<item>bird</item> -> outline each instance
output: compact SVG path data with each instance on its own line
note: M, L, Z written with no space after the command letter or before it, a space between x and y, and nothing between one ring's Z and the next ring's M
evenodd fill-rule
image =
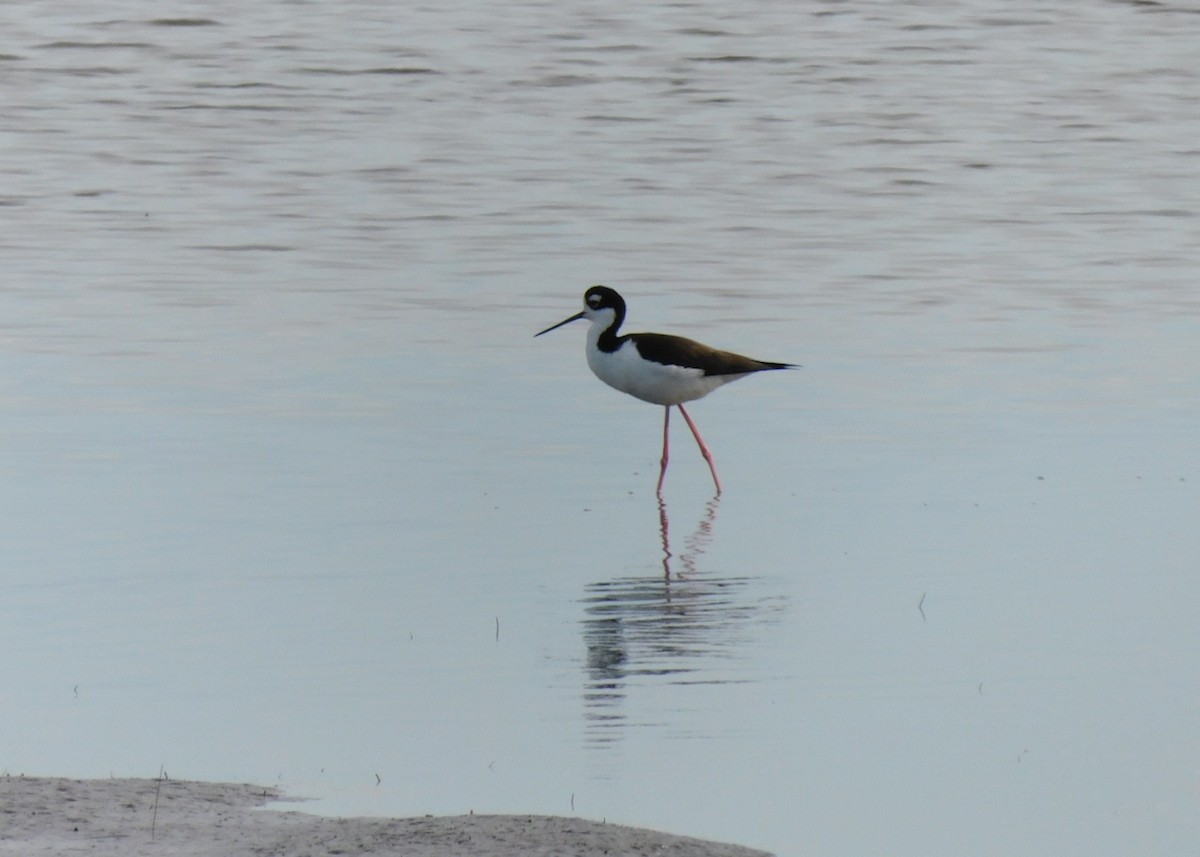
M606 286L596 285L585 290L583 310L534 335L539 336L581 319L590 321L586 345L587 362L593 373L606 384L637 399L664 407L663 446L657 492L661 496L669 455L669 427L671 408L677 407L687 423L711 472L718 497L723 490L713 457L684 404L703 397L723 385L759 372L797 368L796 364L764 361L717 349L684 337L659 333L618 334L626 316L626 303L618 292Z

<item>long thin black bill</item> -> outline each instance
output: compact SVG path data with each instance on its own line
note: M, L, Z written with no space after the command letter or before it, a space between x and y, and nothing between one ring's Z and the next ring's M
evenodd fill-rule
M565 325L574 321L584 318L586 313L580 312L536 334L534 337L542 335Z

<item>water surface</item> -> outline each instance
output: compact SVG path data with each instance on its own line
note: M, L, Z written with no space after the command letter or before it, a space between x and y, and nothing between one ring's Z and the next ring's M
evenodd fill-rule
M336 813L570 812L800 854L1113 854L1183 852L1196 841L1198 512L1200 104L1194 9L1169 3L1027 4L763 3L735 10L705 1L603 11L575 3L401 5L276 3L9 9L0 56L4 157L0 159L1 349L0 629L4 771L75 776L151 775L278 783ZM661 413L601 386L584 366L581 329L531 335L575 310L585 287L600 281L623 291L634 328L668 330L804 369L741 382L691 408L720 464L727 493L714 503L707 469L680 425L663 500L654 497Z

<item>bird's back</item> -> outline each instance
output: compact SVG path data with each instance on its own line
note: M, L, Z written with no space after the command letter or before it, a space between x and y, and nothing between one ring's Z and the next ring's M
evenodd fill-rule
M650 333L630 334L640 354L645 359L659 363L698 369L706 376L741 375L761 371L793 368L792 364L762 361L731 352L719 350L687 338L668 334Z

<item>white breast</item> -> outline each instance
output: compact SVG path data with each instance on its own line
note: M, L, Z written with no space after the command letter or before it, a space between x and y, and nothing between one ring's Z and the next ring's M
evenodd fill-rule
M587 359L590 368L599 379L614 388L647 402L666 406L675 405L701 398L718 387L742 376L738 375L705 376L703 370L657 363L642 359L632 341L626 340L615 352L607 353L600 350L596 342L599 332L597 324L588 334Z

